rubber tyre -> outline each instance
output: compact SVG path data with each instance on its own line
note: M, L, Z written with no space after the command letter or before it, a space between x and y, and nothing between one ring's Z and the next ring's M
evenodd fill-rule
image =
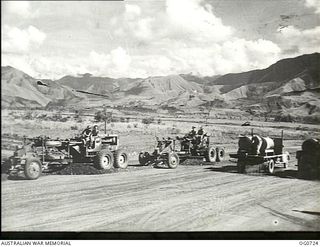
M246 172L246 166L244 160L240 160L238 159L237 165L237 169L238 173L245 174Z
M169 168L174 169L178 167L180 161L179 156L174 152L170 152L172 153L168 153L167 163Z
M108 170L112 168L113 164L113 154L108 150L102 150L95 156L94 161L94 166L96 169L103 170Z
M124 152L121 150L116 150L114 153L114 167L116 168L120 168L124 169L127 168L128 164L128 155Z
M143 166L146 166L149 160L149 158L150 154L147 152L140 152L139 156L138 160L139 158L139 164Z
M216 150L216 154L217 158L216 156L216 161L219 162L223 161L225 157L225 151L223 147L217 147Z
M217 155L216 149L214 147L210 147L206 150L205 154L205 158L206 162L210 162L212 163L216 161Z
M41 161L37 158L28 158L26 161L26 163L24 169L24 174L26 178L26 179L31 180L35 180L39 178L41 176L42 172L42 166Z
M275 166L274 159L273 161L272 159L268 161L267 170L268 173L270 174L274 174Z
M283 166L285 169L288 168L290 157L289 151L288 153L287 151L283 154L287 156L287 160L286 161L288 162L284 162L283 165Z

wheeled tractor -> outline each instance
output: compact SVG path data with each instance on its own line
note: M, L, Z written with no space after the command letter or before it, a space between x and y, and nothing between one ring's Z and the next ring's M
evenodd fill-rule
M87 141L81 137L76 137L72 139L61 140L59 139L52 139L45 137L29 138L25 138L24 143L22 147L18 147L13 156L9 158L11 167L9 170L9 176L24 175L26 179L30 179L31 180L39 178L43 172L52 172L63 168L72 163L93 163L94 167L98 169L109 169L113 166L117 168L126 168L128 164L128 155L119 149L119 139L117 135L107 135L105 134L94 137L91 141Z
M166 164L170 168L175 168L182 162L188 159L205 159L205 161L213 163L223 161L225 156L225 151L223 147L214 147L210 142L210 136L204 135L197 135L193 138L183 137L178 137L175 139L170 138L161 140L157 139L157 146L152 153L146 152L141 152L139 155L139 163L142 165L146 165L162 163Z

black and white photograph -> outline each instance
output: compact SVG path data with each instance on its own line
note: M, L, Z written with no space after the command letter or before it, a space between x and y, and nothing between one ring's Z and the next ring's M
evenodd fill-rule
M1 233L47 233L46 238L61 233L92 233L90 239L113 232L113 238L165 238L171 234L185 233L175 238L215 238L220 233L248 234L260 232L265 239L268 233L318 233L320 229L320 0L125 0L121 1L1 1Z

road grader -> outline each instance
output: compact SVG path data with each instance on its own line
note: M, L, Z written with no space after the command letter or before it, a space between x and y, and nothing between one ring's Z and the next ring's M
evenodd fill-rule
M251 136L240 136L238 143L238 149L237 153L229 153L230 158L234 158L237 159L237 168L239 173L247 173L250 167L258 165L259 171L266 172L270 174L274 174L276 168L280 167L287 168L290 157L289 153L283 150L284 147L283 142L283 130L281 133L281 137L272 138L268 137L262 137L258 135L254 135L252 130Z
M33 180L39 178L43 172L50 172L61 169L72 163L93 163L94 167L98 169L109 169L113 166L117 168L126 168L128 164L128 155L119 149L119 139L117 135L112 135L102 134L94 138L89 143L80 136L76 136L75 138L62 140L58 139L52 139L47 137L25 138L22 146L18 147L14 153L9 159L11 167L9 170L9 176L15 176L24 175L26 179Z
M140 152L139 157L139 163L144 166L151 165L157 166L161 164L167 165L168 167L173 169L178 167L179 163L184 161L188 159L205 159L205 161L213 163L223 161L225 156L225 151L223 147L214 147L210 142L210 136L206 135L197 135L193 138L183 137L177 137L174 139L170 138L159 140L161 139L157 138L157 143L156 147L152 153L146 152Z

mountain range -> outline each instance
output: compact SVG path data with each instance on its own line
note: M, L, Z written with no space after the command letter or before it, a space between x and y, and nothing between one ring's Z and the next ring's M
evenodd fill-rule
M121 78L117 79L105 77L97 77L87 73L79 76L65 76L57 80L42 79L41 83L37 83L38 79L32 77L10 66L2 67L1 78L1 92L2 108L40 108L59 107L82 108L98 107L103 105L129 107L136 106L154 109L176 109L182 111L190 111L190 109L218 109L222 108L237 109L255 114L284 115L289 114L293 116L314 116L319 118L320 112L320 53L314 53L281 60L264 69L209 77L204 77L187 74L160 76L144 78Z

